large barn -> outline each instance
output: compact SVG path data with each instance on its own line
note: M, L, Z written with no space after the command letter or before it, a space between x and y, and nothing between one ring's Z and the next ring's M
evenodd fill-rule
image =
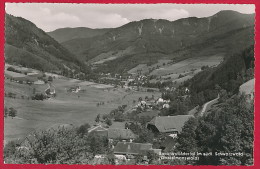
M189 120L189 118L195 117L191 115L178 115L176 116L164 116L154 117L151 121L147 123L147 128L151 130L155 133L164 133L177 134L181 132L182 130L183 125L184 127L185 122Z

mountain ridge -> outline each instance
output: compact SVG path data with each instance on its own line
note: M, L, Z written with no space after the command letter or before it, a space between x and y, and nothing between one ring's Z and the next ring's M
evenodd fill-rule
M50 32L48 32L46 33L55 39L59 42L61 43L70 40L80 38L88 38L99 35L103 34L110 30L110 28L92 29L93 28L81 27L77 27L73 28L68 27L64 28L60 28Z
M199 18L194 17L188 18L183 18L175 21L171 21L160 19L157 20L153 19L146 19L139 21L130 22L118 28L114 28L103 34L88 38L83 38L73 39L62 43L67 49L87 62L92 60L96 61L95 57L104 59L124 57L128 55L139 55L143 54L150 55L154 53L163 53L170 56L179 50L186 50L192 46L200 44L213 38L218 36L222 36L223 34L237 30L254 26L254 14L242 14L238 12L230 11L221 11L209 17ZM112 55L111 53L123 53L122 56L116 54ZM241 41L244 37L240 37Z

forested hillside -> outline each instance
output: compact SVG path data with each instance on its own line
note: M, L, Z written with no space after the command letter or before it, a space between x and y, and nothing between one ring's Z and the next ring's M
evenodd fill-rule
M5 58L7 63L21 65L25 67L29 67L34 68L40 70L52 72L53 71L64 71L69 68L70 69L79 70L82 66L82 62L74 55L56 41L35 25L29 21L24 19L20 17L15 17L6 13L5 26L5 36L6 40L5 49Z
M239 87L244 83L249 80L254 78L254 46L250 46L250 47L239 53L232 55L228 57L217 67L211 68L207 68L193 77L193 78L187 81L181 86L177 90L163 93L163 97L166 99L170 99L171 101L169 110L165 111L162 111L161 115L173 115L184 114L188 113L188 111L197 106L202 106L206 102L216 98L218 93L222 99L228 98L239 92ZM184 90L186 87L190 88L190 95L191 96L187 97ZM185 97L178 97L183 96Z
M178 142L177 151L190 152L198 152L207 153L212 152L212 155L206 156L201 156L199 161L195 162L187 162L197 165L253 165L253 161L254 115L254 106L252 101L250 104L246 101L246 97L243 95L235 95L232 97L227 99L221 103L218 107L213 109L210 114L197 119L193 118L188 121L183 128L183 132L179 135ZM186 162L181 164L187 164ZM223 153L221 155L218 153ZM241 155L236 155L239 153ZM234 153L237 153L235 156Z
M239 53L233 54L229 56L224 60L222 64L215 68L210 68L198 74L192 79L187 83L189 83L192 90L193 91L198 93L199 92L209 89L214 89L216 85L218 85L229 92L233 93L238 92L239 87L242 83L251 79L254 77L254 47L253 45Z

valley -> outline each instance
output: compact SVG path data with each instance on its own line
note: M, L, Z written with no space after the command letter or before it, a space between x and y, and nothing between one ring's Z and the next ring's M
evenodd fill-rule
M42 130L50 128L55 125L70 124L77 126L86 123L93 125L95 117L99 114L101 115L107 113L121 105L126 105L130 108L133 104L133 100L137 101L139 97L143 97L147 96L150 97L153 95L159 98L160 94L159 92L126 91L126 89L120 87L114 88L114 86L101 84L97 84L92 82L82 81L76 79L72 79L61 76L54 79L51 84L54 85L57 96L43 101L22 99L21 96L29 96L33 95L33 88L36 92L42 93L48 86L47 84L37 85L20 84L9 80L5 80L5 93L11 92L16 94L16 99L5 97L5 107L12 107L18 110L17 117L12 119L11 117L5 118L5 143L8 141L24 137L30 133L37 130ZM78 93L68 92L68 89L79 85L81 89ZM102 102L104 105L97 106L97 104Z

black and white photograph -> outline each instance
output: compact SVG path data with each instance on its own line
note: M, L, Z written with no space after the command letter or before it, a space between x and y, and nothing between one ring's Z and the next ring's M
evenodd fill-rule
M71 3L5 3L4 86L4 164L73 164L96 165L171 165L254 166L254 133L255 59L254 55L255 35L255 4L170 4L163 3L151 4L105 4Z

